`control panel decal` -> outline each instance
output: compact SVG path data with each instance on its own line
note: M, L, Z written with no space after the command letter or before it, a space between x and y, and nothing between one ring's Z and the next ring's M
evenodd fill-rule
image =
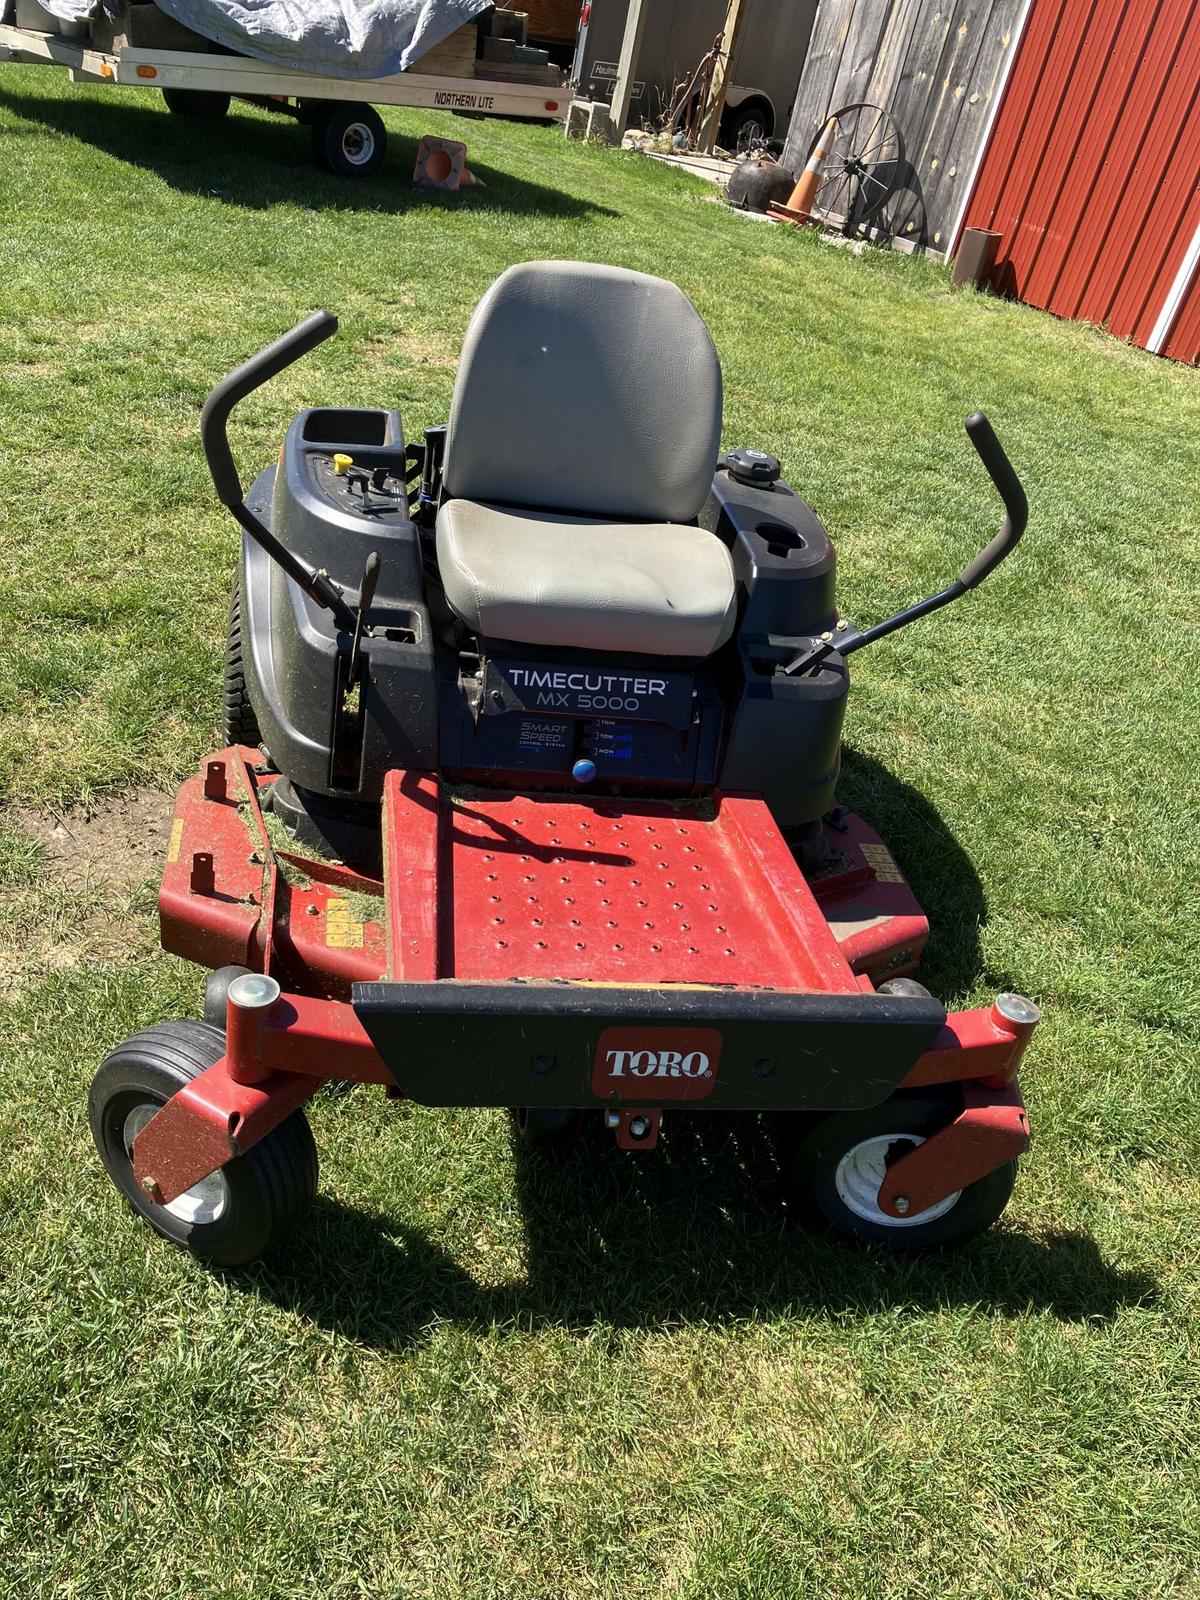
M481 713L489 715L520 711L556 716L598 718L632 718L655 721L683 731L692 724L694 684L690 673L597 664L580 665L493 657L486 662Z

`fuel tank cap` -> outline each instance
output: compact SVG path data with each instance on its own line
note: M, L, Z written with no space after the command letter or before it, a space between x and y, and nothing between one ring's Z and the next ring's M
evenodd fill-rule
M781 464L775 456L766 452L747 447L737 447L727 453L722 462L736 481L746 484L761 487L771 487L781 476Z

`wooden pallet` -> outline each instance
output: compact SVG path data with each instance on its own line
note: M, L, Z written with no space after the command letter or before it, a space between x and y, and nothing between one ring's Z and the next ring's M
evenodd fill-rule
M550 88L560 88L565 86L566 75L553 65L539 66L478 61L475 65L475 77L480 80L541 85Z

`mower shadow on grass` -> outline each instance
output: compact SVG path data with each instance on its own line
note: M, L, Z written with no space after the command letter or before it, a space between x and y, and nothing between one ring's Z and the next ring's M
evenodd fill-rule
M1005 1314L1044 1310L1065 1321L1109 1319L1124 1306L1152 1301L1159 1291L1151 1277L1107 1264L1090 1238L1080 1234L1030 1234L998 1228L957 1254L905 1260L893 1254L858 1251L803 1231L786 1215L776 1142L757 1117L697 1116L676 1123L652 1157L619 1153L597 1124L559 1157L514 1142L514 1176L525 1228L526 1275L517 1282L483 1284L417 1227L322 1197L289 1246L249 1273L228 1281L370 1346L395 1350L420 1340L435 1321L482 1329L501 1324L586 1330L600 1324L629 1328L809 1315L972 1307Z
M235 107L225 119L197 123L173 116L160 107L107 103L78 97L45 99L30 95L5 94L0 103L16 117L94 147L122 161L154 173L181 192L261 211L286 202L316 210L410 212L430 207L447 211L496 207L509 213L568 218L617 215L610 208L540 185L515 178L471 159L470 167L483 186L450 193L415 189L411 181L418 140L389 131L389 153L383 168L372 178L357 181L335 177L317 167L311 158L309 129L289 119L254 120L252 127Z
M930 940L918 976L947 1006L979 984L999 992L1019 987L1013 977L984 968L980 935L988 917L987 900L973 863L930 800L871 757L845 746L838 788L838 800L863 815L887 842L931 924Z
M560 1155L534 1149L513 1136L513 1177L525 1231L525 1278L497 1285L480 1283L418 1226L321 1197L310 1218L281 1253L234 1283L366 1343L392 1349L419 1339L434 1320L484 1328L500 1323L588 1328L599 1322L630 1327L804 1314L976 1306L1008 1315L1041 1308L1064 1320L1105 1319L1158 1293L1153 1279L1109 1266L1087 1235L994 1230L960 1253L907 1260L888 1253L859 1252L804 1232L788 1215L782 1163L786 1158L787 1123L768 1124L754 1115L693 1114L667 1118L660 1149L645 1155L620 1153L596 1120ZM870 757L847 749L839 795L885 833L935 930L921 975L943 999L977 986L1010 987L1004 976L982 971L980 932L987 919L986 899L973 865L933 804Z

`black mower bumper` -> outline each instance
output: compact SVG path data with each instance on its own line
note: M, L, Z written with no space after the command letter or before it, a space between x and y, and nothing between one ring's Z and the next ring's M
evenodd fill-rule
M873 994L782 993L764 990L672 987L667 989L512 982L482 984L444 981L358 983L353 990L354 1011L403 1095L429 1106L658 1106L680 1104L729 1111L858 1109L877 1105L893 1092L943 1028L947 1013L933 998Z

